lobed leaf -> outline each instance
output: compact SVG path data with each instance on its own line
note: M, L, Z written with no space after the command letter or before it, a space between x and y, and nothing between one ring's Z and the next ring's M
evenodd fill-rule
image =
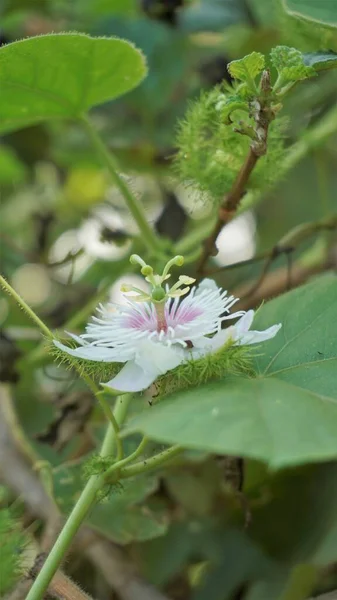
M277 46L271 50L270 56L271 62L278 72L283 82L295 81L302 80L315 75L316 73L315 69L311 66L307 66L304 62L304 58L301 52L297 49L285 46Z
M261 73L265 65L265 60L263 54L257 52L253 52L246 56L241 59L232 61L228 65L228 69L233 78L243 81L248 81L254 78Z

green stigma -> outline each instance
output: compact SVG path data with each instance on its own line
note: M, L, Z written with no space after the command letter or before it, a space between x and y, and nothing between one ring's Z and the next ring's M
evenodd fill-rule
M161 275L154 273L154 269L149 265L137 254L133 254L130 258L131 264L139 265L141 274L144 276L146 281L151 285L152 289L149 294L139 293L139 298L135 297L136 300L143 301L151 301L155 303L161 303L170 297L176 297L184 295L189 292L190 286L196 280L187 276L180 276L177 283L174 284L169 290L165 290L163 286L164 282L171 276L170 271L173 266L177 266L181 267L184 263L184 257L180 255L174 257L166 263ZM127 286L123 286L123 290L127 291ZM181 290L181 286L188 284ZM140 291L133 287L133 291Z

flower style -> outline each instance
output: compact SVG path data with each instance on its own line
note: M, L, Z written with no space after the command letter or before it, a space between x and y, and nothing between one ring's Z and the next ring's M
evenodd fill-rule
M142 273L152 289L148 293L132 286L122 286L122 291L127 294L134 293L129 299L126 306L115 305L111 303L97 308L98 316L92 317L92 322L87 325L85 333L80 336L69 334L80 346L73 349L55 340L55 345L65 352L75 357L94 361L126 363L115 377L104 385L120 392L138 392L146 389L161 375L187 361L200 358L206 354L215 352L231 340L233 344L239 345L259 343L274 337L280 329L281 324L274 325L263 331L250 330L254 316L254 310L228 313L238 300L217 287L213 280L206 279L190 291L190 285L196 280L185 276L180 276L178 282L170 288L162 284L170 277L169 270L174 265L182 266L183 257L176 257L167 263L161 276L153 274L153 269L137 255L132 255L131 262L140 264ZM221 328L224 321L240 317L238 321L225 329ZM180 297L187 294L182 301Z

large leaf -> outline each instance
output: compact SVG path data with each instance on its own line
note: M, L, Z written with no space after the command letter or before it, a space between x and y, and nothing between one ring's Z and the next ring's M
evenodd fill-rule
M78 118L92 106L117 98L132 89L144 78L146 71L143 55L129 42L116 38L93 38L83 34L69 33L39 36L9 44L0 49L0 133L27 126L45 119L58 118Z
M239 377L213 382L201 387L175 393L130 422L127 432L141 431L155 440L226 454L238 455L262 460L274 468L310 462L323 461L337 457L337 323L336 314L337 292L337 277L327 276L318 279L310 284L280 297L265 305L259 312L254 324L257 329L263 329L270 325L282 321L283 327L276 337L260 346L256 366L259 375L254 379Z
M317 71L327 70L337 67L337 53L330 51L323 52L317 52L307 53L303 55L303 59L306 66L313 67Z
M337 3L333 0L283 0L286 11L291 14L297 17L316 22L332 27L337 27Z
M287 469L277 473L266 482L263 486L265 501L253 503L251 524L249 530L249 535L262 547L268 555L284 563L292 564L310 562L317 562L317 555L322 548L337 517L337 462L309 465L293 469Z

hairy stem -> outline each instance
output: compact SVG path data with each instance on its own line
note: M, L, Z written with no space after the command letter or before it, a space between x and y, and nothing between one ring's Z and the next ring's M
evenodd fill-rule
M27 304L21 297L0 274L0 284L7 293L12 296L12 297L28 316L32 319L42 332L45 335L49 338L53 337L52 333L49 329L44 323Z
M114 158L108 150L87 117L83 117L82 122L92 143L103 163L107 168L114 182L123 196L130 212L135 220L142 235L142 240L151 252L157 254L161 249L161 244L148 222L144 213L142 206L138 200L133 194L124 180L119 174L117 166Z
M96 397L98 400L107 419L110 423L114 431L117 450L117 461L120 461L123 457L123 447L122 442L120 438L120 428L118 423L109 404L104 395L104 391L96 393Z
M157 468L169 461L176 456L182 453L185 450L180 446L176 445L171 447L156 455L150 458L135 464L126 467L121 470L119 475L120 479L128 478L137 475L142 474L149 471Z
M96 502L98 493L105 483L105 472L98 475L92 475L88 481L61 532L55 544L34 583L26 599L27 600L42 600L43 597L52 579L60 565L77 532L87 515L89 511ZM131 397L130 395L125 395L117 398L114 416L119 426L125 420ZM116 443L116 439L114 431L110 422L102 446L100 455L103 459L109 456L113 453Z
M95 384L90 377L77 366L76 362L74 362L74 367L78 374L86 383L98 400L106 417L111 424L115 432L117 447L117 456L120 460L123 456L122 444L119 437L119 428L114 416L108 403ZM14 299L18 304L26 313L38 326L45 335L49 338L53 339L53 334L34 312L4 278L0 274L0 284Z

